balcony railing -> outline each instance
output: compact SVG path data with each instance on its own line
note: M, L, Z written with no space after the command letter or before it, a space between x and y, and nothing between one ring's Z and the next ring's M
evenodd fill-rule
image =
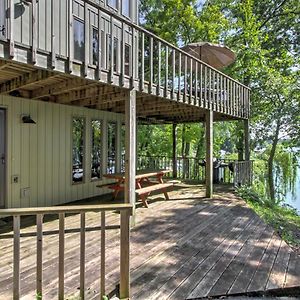
M80 227L78 230L80 233L80 238L78 248L80 259L80 268L78 276L80 283L80 299L85 299L85 295L86 289L85 285L86 267L86 214L90 212L95 212L100 214L101 218L101 248L99 252L100 260L100 286L101 300L106 294L105 272L106 254L106 228L108 227L106 223L106 212L110 212L115 211L120 212L120 241L120 295L121 299L128 299L130 295L129 270L129 218L132 212L132 206L129 204L117 204L115 205L99 205L77 206L67 206L53 207L14 209L0 209L0 216L13 216L13 222L13 289L12 293L13 299L19 299L23 296L20 293L22 280L21 276L22 272L21 263L22 256L21 249L21 235L20 230L21 218L24 216L35 216L36 220L36 276L35 280L36 284L36 292L37 298L42 299L43 293L43 277L46 271L42 268L44 263L43 256L43 235L48 233L43 230L43 217L46 215L58 215L59 220L58 241L58 299L64 299L65 262L65 220L66 214L72 214L76 213L80 214Z
M120 16L98 5L96 1L70 0L56 1L34 0L20 2L17 6L22 6L22 10L18 7L18 14L24 14L15 18L8 17L16 14L17 4L11 5L15 1L8 1L5 10L9 13L1 32L0 43L7 43L9 47L0 48L0 56L47 69L75 75L126 88L134 88L142 93L149 94L226 114L234 118L249 118L250 94L249 88L230 77L188 54L150 32Z

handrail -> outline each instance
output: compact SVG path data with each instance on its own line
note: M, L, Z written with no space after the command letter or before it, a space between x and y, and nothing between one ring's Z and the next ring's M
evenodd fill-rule
M0 209L0 216L6 216L25 215L48 214L71 213L83 213L90 212L113 211L121 211L128 210L132 215L132 205L125 203L123 204L114 204L92 205L84 205L62 206L46 207L24 208L22 208Z
M138 25L134 23L132 23L125 18L119 15L115 14L108 9L97 4L90 0L85 0L83 1L98 9L100 9L105 13L113 17L123 23L124 23L129 26L148 35L165 44L169 47L170 47L192 59L204 65L212 70L229 79L249 90L251 90L252 89L224 73L210 65L205 62L198 59L186 52L176 46L161 38L153 33Z
M201 182L205 181L205 158L189 157L176 157L176 161L174 162L172 157L164 156L153 156L139 155L137 161L137 165L138 169L149 168L147 167L156 168L169 168L173 169L173 173L168 176L172 178L176 173L176 178L183 179L196 180ZM243 184L247 184L251 185L252 181L253 164L253 160L245 161L240 161L232 159L223 159L217 158L216 163L214 166L214 179L215 183L232 183L236 186Z
M85 299L86 288L85 285L86 261L86 248L88 244L86 240L86 213L93 212L99 212L101 219L101 228L98 230L101 232L100 263L100 295L101 299L107 294L106 287L106 267L106 231L109 226L106 225L106 211L120 211L120 295L121 299L129 299L130 295L130 284L129 247L130 217L133 208L131 204L124 203L124 204L82 205L33 208L23 208L1 209L0 216L13 216L13 287L12 289L13 299L21 299L22 268L21 259L22 259L21 244L21 219L23 216L34 215L36 219L36 278L35 283L36 295L42 298L43 294L43 273L46 272L43 268L43 237L45 232L43 228L43 219L44 215L53 214L58 215L58 290L58 299L61 300L65 299L65 255L66 251L65 246L66 245L65 236L67 232L65 225L66 214L75 213L80 213L79 227L80 231L79 251L80 255L80 266L78 274L80 281L80 299Z

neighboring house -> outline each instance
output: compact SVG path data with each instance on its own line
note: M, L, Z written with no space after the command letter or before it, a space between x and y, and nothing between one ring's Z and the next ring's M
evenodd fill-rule
M126 170L132 189L126 190L126 202L134 201L135 141L136 116L143 122L164 123L207 122L207 195L211 197L212 181L212 121L241 120L248 126L250 98L249 89L236 81L195 59L138 26L138 5L136 0L83 1L79 0L30 0L16 1L0 1L0 207L50 206L99 195L108 191L96 187L102 179L102 173L121 171L121 156L123 147L127 149ZM122 127L125 122L128 133L126 147L122 143Z

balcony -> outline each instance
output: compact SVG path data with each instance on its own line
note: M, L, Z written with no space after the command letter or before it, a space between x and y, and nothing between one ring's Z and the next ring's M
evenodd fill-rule
M124 105L128 89L135 89L137 93L137 116L142 119L166 123L198 122L204 119L205 111L210 110L214 111L214 120L233 120L249 118L250 96L249 88L142 28L102 7L93 1L66 0L62 1L41 1L34 0L15 3L12 7L9 0L0 25L0 66L1 70L0 85L0 93L65 104L82 106L119 113L125 113Z

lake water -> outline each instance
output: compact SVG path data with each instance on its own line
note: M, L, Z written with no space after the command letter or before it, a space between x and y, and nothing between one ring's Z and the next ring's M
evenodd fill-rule
M292 192L288 192L286 196L286 203L292 206L297 209L300 214L300 167L299 165L297 172L297 177L295 187L295 191L294 196Z

